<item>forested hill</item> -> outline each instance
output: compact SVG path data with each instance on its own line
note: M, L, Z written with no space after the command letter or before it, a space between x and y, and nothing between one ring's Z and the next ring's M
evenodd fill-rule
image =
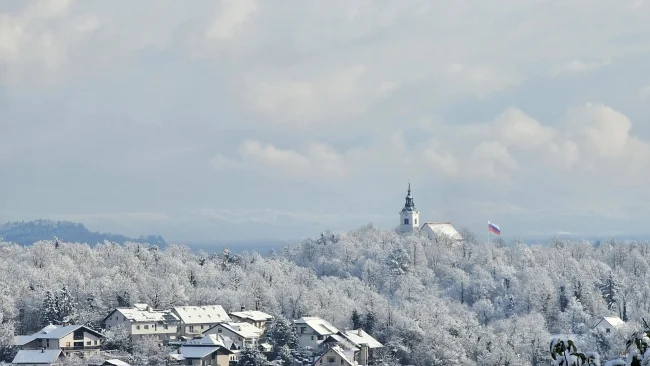
M106 241L124 244L126 242L147 243L164 247L166 243L163 237L159 235L142 236L138 238L133 238L118 234L93 232L89 231L83 224L66 221L36 220L32 221L10 222L0 226L0 237L6 242L11 242L23 245L30 245L38 241L45 240L52 240L56 238L66 242L74 242L85 243L92 245Z
M385 346L373 354L375 365L456 366L527 365L544 366L552 364L549 343L552 335L566 335L582 351L599 353L602 361L616 359L626 351L625 345L634 332L650 332L650 243L608 241L597 246L584 241L555 240L549 245L481 243L469 232L463 231L464 242L414 235L403 235L368 226L345 233L327 232L264 257L245 251L237 255L225 249L220 252L193 252L186 246L172 244L160 249L137 243L115 244L105 242L92 246L47 240L28 246L0 243L0 321L0 362L4 345L12 344L15 334L32 334L51 321L50 298L66 298L65 313L56 314L59 322L65 319L98 328L101 320L114 308L144 302L159 310L181 305L219 304L229 311L243 307L257 309L287 320L308 316L319 316L340 329L362 328ZM145 365L137 357L153 357L141 343L135 343L130 351L136 365ZM603 317L619 316L625 323L608 331L597 325ZM174 350L156 346L151 351L162 359ZM632 365L621 361L614 365Z

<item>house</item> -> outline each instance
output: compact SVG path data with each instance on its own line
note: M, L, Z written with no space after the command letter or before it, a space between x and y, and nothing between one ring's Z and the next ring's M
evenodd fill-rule
M54 365L63 365L63 352L59 349L42 349L40 350L19 350L18 352L12 361L12 365L38 366L45 365L51 366Z
M133 308L117 308L107 315L101 322L106 329L110 329L119 325L124 325L131 335L132 339L145 336L154 336L161 340L171 340L176 339L180 319L169 310L154 310L146 304L134 304Z
M613 317L604 317L598 322L594 328L599 327L605 330L606 333L609 333L616 328L626 323L623 320L616 316Z
M357 366L361 365L354 359L354 351L344 349L338 346L335 346L329 349L318 358L316 360L313 365L316 366Z
M96 331L88 327L80 325L70 325L66 326L50 324L34 334L25 336L17 336L15 339L15 345L21 350L58 350L63 352L66 356L72 353L95 353L99 352L103 336Z
M267 326L275 318L271 315L260 311L254 310L250 310L246 311L244 307L242 307L240 312L231 312L230 315L233 321L240 322L245 322L251 324L265 332Z
M230 322L218 324L204 332L205 335L215 334L231 338L236 345L240 348L252 347L256 345L258 340L263 336L263 331L251 324L244 322Z
M172 308L172 313L176 315L180 320L179 331L180 329L179 335L190 337L202 335L204 331L220 323L231 322L230 318L221 305L206 305L204 306L179 306Z
M361 329L357 329L355 330L348 330L331 335L326 338L323 343L331 347L338 347L343 350L345 354L349 357L350 362L354 361L361 365L366 365L371 356L371 352L375 349L384 347L383 345L363 330Z
M118 359L108 359L110 360L105 360L104 363L101 364L101 366L131 366L131 365L125 362Z
M421 227L420 232L426 235L433 240L445 238L449 239L453 242L461 241L464 239L460 234L450 222L427 222Z
M224 341L224 337L213 334L209 334L200 339L189 341L180 347L176 353L170 355L172 359L179 361L181 365L197 365L228 366L231 361L236 361L239 351L231 350L229 346Z
M293 321L296 332L298 336L298 343L301 348L311 347L314 348L318 346L327 336L338 333L340 331L328 322L318 317L304 317Z

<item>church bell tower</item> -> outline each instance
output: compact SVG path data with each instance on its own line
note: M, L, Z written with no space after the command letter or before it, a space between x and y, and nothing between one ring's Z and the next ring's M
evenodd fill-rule
M411 233L418 230L419 226L419 211L416 210L411 192L411 187L409 182L405 205L400 214L400 220L399 231L402 233Z

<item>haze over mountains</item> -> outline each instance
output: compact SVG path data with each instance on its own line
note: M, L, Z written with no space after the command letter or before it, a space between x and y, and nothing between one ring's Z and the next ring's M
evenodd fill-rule
M227 248L233 252L240 252L244 251L257 252L264 255L273 250L279 250L289 245L300 242L301 238L297 237L292 239L279 238L232 240L216 238L212 240L197 241L189 240L174 240L169 242L161 235L153 233L133 237L121 234L89 230L83 223L40 219L31 221L11 222L0 224L0 239L22 245L30 245L38 241L58 239L67 242L87 243L91 246L107 241L123 244L127 242L143 243L164 247L170 243L186 245L195 252L201 251L212 252ZM585 236L567 233L554 236L542 235L516 238L528 243L547 244L555 238L570 240L587 240L593 243L613 239L618 241L633 240L642 241L647 240L648 236L641 235L615 236ZM511 243L515 238L507 235L500 238L507 244ZM480 242L487 241L487 237L479 235L476 239ZM499 240L493 234L491 240ZM313 236L317 236L319 231L315 230Z

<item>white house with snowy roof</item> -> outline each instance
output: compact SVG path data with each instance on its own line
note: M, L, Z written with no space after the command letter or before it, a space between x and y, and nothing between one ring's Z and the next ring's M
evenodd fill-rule
M314 363L315 366L355 366L366 365L368 363L362 364L355 360L355 350L347 349L337 345L328 349L328 350L319 357L318 357Z
M610 317L602 317L598 323L594 326L594 328L599 327L605 330L606 333L609 333L620 326L625 324L625 322L617 316L612 316Z
M226 323L220 323L209 329L204 332L204 335L213 335L213 334L227 337L233 340L238 347L242 349L256 346L258 341L263 335L263 330L254 326L254 325L244 322L230 322Z
M62 365L64 357L62 351L59 349L43 349L39 350L19 350L12 361L11 365L38 366L45 366Z
M327 321L317 317L304 317L293 321L293 325L298 337L298 341L299 347L304 348L308 347L315 348L325 340L327 336L335 334L339 332L339 330Z
M230 362L238 360L239 349L233 346L232 342L225 342L226 337L214 334L210 334L202 338L189 341L185 343L174 353L170 354L170 358L184 365L208 365L227 366Z
M177 306L172 308L172 313L176 315L180 320L179 329L180 335L190 337L203 335L202 334L207 330L220 323L229 322L232 320L221 305L205 305L201 306Z
M108 330L119 325L123 325L130 334L132 339L145 336L154 336L161 340L174 340L177 336L180 319L169 310L156 310L145 304L134 304L133 308L118 308L109 313L100 323Z
M261 311L253 310L246 310L242 306L241 311L237 312L231 312L230 315L233 321L242 322L246 322L251 324L264 331L266 330L267 326L274 318L272 315L265 313Z
M331 347L337 347L342 351L345 359L336 352L327 356L330 358L334 357L339 362L342 360L352 365L367 365L371 357L371 353L374 349L383 348L382 344L362 329L353 330L345 330L329 336L322 342ZM322 363L327 365L329 361L325 358Z
M404 206L400 212L400 222L397 230L401 233L408 234L417 233L421 233L426 235L433 239L441 238L442 237L451 239L453 241L459 241L464 240L460 234L450 222L428 222L422 223L420 220L420 212L416 209L411 191L411 186L409 181L407 194Z
M99 352L103 336L98 332L86 326L78 325L54 325L50 324L34 334L16 336L14 343L19 350L62 350L65 356L75 353L89 354Z

